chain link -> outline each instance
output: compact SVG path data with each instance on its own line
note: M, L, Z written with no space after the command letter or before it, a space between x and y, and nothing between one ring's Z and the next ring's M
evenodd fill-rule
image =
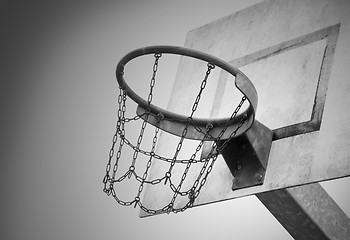
M142 149L141 146L147 125L148 121L149 115L158 119L157 127L161 121L164 120L172 122L180 122L176 119L168 119L163 116L156 115L148 109L141 115L136 115L132 117L126 117L127 105L126 106L127 96L125 91L120 88L118 99L118 112L115 135L113 135L112 144L108 156L108 160L103 181L104 186L103 191L108 195L112 195L115 200L121 205L138 207L148 214L157 214L167 212L182 212L191 207L192 207L201 190L207 181L209 175L218 156L229 140L233 138L247 119L244 115L237 127L230 135L226 141L218 146L219 142L229 126L229 121L236 117L247 97L243 97L241 101L230 117L230 119L222 129L215 139L209 132L213 129L213 125L209 123L205 128L196 125L192 118L197 109L211 72L216 66L211 63L207 63L207 68L204 78L201 83L199 91L192 106L190 116L183 122L185 126L182 132L174 154L171 158L160 156L156 151L156 147L160 131L159 127L155 128L150 151ZM146 184L151 185L156 185L161 183L167 185L173 194L168 204L158 209L151 209L145 206L140 199L142 193ZM199 143L189 159L177 159L180 153L190 126L203 135L203 139ZM131 201L123 201L117 196L114 185L132 177L139 183L136 195ZM124 145L131 148L133 151L130 167L118 178L116 176ZM149 171L154 160L161 160L170 165L168 169L161 178L149 179ZM125 129L126 124L132 123L144 119L135 145L127 139ZM149 86L150 87L147 102L149 107L153 99L153 93L160 59L162 55L157 53L153 55L155 59L152 70L152 75ZM186 191L182 189L187 178L192 165L198 163L203 164L197 176L191 185ZM139 154L141 154L148 157L147 163L142 175L138 175L136 171L136 165L138 160ZM184 164L185 168L177 185L175 185L172 175L175 164ZM197 158L204 145L204 139L214 139L209 152L204 158ZM176 200L181 197L187 197L187 201L180 207L176 208ZM113 168L112 165L113 158L115 158ZM119 140L119 147L117 143Z

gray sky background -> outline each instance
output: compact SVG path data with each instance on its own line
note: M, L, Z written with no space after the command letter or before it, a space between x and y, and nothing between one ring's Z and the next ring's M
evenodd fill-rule
M138 219L138 209L122 207L102 192L102 182L115 123L118 88L114 75L116 63L124 54L138 47L161 44L183 45L187 31L259 2L258 0L216 1L201 0L151 1L126 0L122 1L4 1L0 4L1 44L1 129L1 224L0 239L160 239L278 239L292 239L289 235L254 196L196 208L181 213ZM349 195L345 190L349 180L345 179L323 185L345 211L350 214Z

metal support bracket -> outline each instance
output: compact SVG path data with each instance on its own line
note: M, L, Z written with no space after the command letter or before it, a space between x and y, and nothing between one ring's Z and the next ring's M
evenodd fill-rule
M229 141L221 153L234 178L233 181L232 190L235 190L259 185L263 184L272 142L272 131L264 125L257 121L255 121L249 130L245 133ZM218 146L224 143L223 142L219 142Z

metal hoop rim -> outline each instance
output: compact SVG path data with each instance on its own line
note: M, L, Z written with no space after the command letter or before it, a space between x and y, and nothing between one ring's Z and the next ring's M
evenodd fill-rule
M174 113L151 104L150 104L131 89L124 79L124 69L126 64L133 59L144 55L153 54L172 54L185 56L195 58L217 66L226 71L235 77L235 81L234 83L237 88L247 99L250 104L247 110L232 119L228 118L217 118L213 119L207 118L192 118L191 121L197 125L204 126L210 124L214 126L221 126L224 124L234 125L241 120L242 116L246 116L247 122L242 130L244 130L235 136L237 136L247 131L251 126L254 121L257 107L257 100L258 98L256 89L248 77L238 69L230 64L214 56L195 50L177 46L157 45L159 46L152 46L140 48L130 52L121 59L117 65L116 70L116 77L119 85L133 101L143 108L148 110L154 114L157 115L161 114L166 118L172 119L179 122L179 123L188 121L188 117L180 114Z

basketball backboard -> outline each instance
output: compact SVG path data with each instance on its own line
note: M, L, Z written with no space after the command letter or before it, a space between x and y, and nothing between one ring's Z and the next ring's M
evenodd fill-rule
M200 194L194 202L194 206L202 205L278 189L343 177L350 175L350 129L348 123L350 119L350 99L348 95L350 88L350 49L348 45L350 38L350 5L346 0L340 1L329 0L317 1L266 1L200 27L189 32L186 39L185 47L202 51L220 58L238 68L248 76L256 88L258 95L258 104L256 119L273 130L273 140L263 185L242 189L232 190L233 177L222 157L218 158ZM168 107L169 112L186 112L192 105L180 104L178 100L196 95L204 73L183 58L180 62ZM226 72L218 70L211 77L209 87L211 91L206 92L203 108L198 109L203 116L210 117L225 116L230 114L229 110L232 99L231 81ZM152 209L158 209L167 204L173 193L154 186L146 186L143 197L144 205ZM174 152L174 148L170 146L172 140L165 134L160 134L157 149L162 152ZM164 163L153 161L148 177L153 178L164 175ZM141 210L140 217L150 215ZM184 203L178 201L179 206Z

